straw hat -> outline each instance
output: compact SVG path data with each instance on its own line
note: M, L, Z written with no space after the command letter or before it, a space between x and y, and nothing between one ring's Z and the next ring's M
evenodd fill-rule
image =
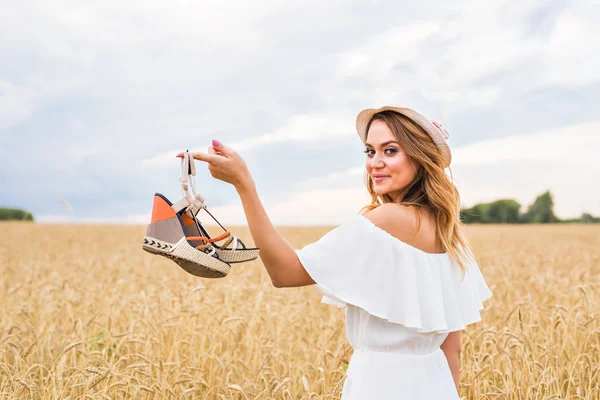
M444 163L442 168L446 168L450 165L451 159L451 152L447 141L448 137L448 133L439 122L429 120L422 115L410 108L389 106L385 106L378 109L365 109L358 114L356 121L356 128L359 136L364 143L366 141L367 133L367 126L375 114L387 110L396 112L409 118L421 127L432 139L442 156Z

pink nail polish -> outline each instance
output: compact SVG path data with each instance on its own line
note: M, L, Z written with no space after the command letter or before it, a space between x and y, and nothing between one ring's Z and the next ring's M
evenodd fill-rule
M221 144L218 140L214 139L212 141L212 145L215 147L217 147L221 145Z

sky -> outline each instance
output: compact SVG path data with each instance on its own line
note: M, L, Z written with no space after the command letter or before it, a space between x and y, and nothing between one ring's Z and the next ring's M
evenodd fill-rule
M235 1L221 2L177 1L20 1L0 8L0 206L26 208L40 222L148 223L154 193L159 191L174 202L182 197L179 181L180 165L174 154L183 150L206 151L214 138L240 152L249 167L268 215L278 225L334 225L353 217L369 200L363 181L365 150L355 131L355 117L362 109L394 104L412 107L446 126L453 157L451 168L464 207L501 198L515 198L525 208L547 189L553 193L556 213L561 218L577 217L584 211L600 216L600 24L600 7L592 1L458 1L445 3L437 1ZM243 209L234 187L211 177L204 163L197 161L196 190L206 197L209 210L224 224L245 225Z

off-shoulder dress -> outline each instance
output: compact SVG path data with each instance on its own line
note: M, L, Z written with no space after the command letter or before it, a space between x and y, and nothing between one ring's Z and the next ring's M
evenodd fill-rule
M450 332L461 330L467 325L481 320L480 312L484 301L491 297L491 293L473 257L463 275L458 263L447 253L434 254L422 251L398 239L374 224L364 216L359 215L329 232L320 239L296 251L300 261L323 295L323 302L345 308L347 338L354 351L349 364L342 392L342 400L389 399L434 399L438 400L459 399L447 360L440 347Z

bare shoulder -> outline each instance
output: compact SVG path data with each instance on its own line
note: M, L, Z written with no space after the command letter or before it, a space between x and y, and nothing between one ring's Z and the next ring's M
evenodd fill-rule
M401 240L405 240L415 234L417 227L417 217L416 210L412 207L408 207L403 205L392 203L386 203L368 212L364 216L372 222L376 226L380 228Z

